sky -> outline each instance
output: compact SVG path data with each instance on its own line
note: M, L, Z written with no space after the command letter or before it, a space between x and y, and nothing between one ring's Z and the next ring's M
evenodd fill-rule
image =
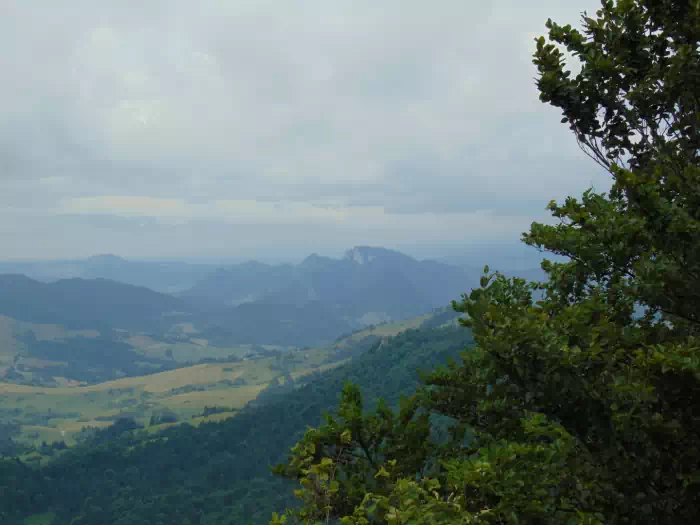
M0 259L52 259L112 253L131 258L296 258L314 252L332 256L356 245L386 246L420 257L456 256L489 244L513 245L533 221L548 222L547 201L609 186L608 176L580 152L557 110L540 103L534 82L533 37L544 34L546 18L577 25L582 11L595 12L596 0L415 1L411 0L300 0L293 2L221 0L68 0L1 0L0 11Z

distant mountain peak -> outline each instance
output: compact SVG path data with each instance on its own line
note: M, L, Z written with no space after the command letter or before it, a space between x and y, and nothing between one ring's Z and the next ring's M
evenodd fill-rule
M15 273L9 273L5 274L0 274L0 284L16 283L20 283L24 284L29 283L34 283L39 284L39 282L23 274Z
M308 256L301 262L299 266L304 269L308 269L311 268L316 269L324 267L336 261L328 257L318 255L317 253L313 253Z
M379 247L361 246L357 246L345 252L345 259L350 260L361 265L367 264L377 259L396 259L413 260L412 258L402 253L397 251Z
M351 259L358 264L362 265L370 262L377 257L375 255L371 254L364 250L357 248L353 248L355 249L350 250L347 256L350 260Z

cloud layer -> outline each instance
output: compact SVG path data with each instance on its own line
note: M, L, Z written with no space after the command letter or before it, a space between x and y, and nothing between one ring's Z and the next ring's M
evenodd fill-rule
M596 1L470 2L446 0L433 4L407 0L273 3L259 0L69 2L7 0L0 9L0 72L0 241L6 258L67 257L109 251L128 256L300 256L311 250L330 254L355 244L421 246L516 238L534 220L546 219L543 209L548 200L578 193L589 186L606 187L606 178L582 155L555 112L538 102L531 59L533 37L543 32L546 18L576 23L582 10L595 10Z

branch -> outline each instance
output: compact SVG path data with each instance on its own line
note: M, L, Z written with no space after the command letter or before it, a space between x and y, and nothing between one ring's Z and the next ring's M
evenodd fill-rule
M374 469L378 470L380 468L379 467L376 463L372 457L368 448L365 442L360 434L359 436L358 434L358 443L365 454L366 458L370 463Z

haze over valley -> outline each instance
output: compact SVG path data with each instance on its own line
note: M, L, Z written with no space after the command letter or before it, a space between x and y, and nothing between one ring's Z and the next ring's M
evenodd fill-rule
M144 426L153 434L178 424L196 425L224 420L300 388L366 352L388 345L390 339L410 330L441 328L455 330L458 314L448 306L462 288L466 293L477 277L461 267L434 261L419 261L401 253L383 248L360 246L347 250L341 259L311 254L297 264L269 264L253 261L227 265L132 261L111 254L67 261L19 262L5 263L2 269L20 273L0 273L0 453L9 455L23 452L26 462L44 464L55 451L89 441L97 431L119 432Z

